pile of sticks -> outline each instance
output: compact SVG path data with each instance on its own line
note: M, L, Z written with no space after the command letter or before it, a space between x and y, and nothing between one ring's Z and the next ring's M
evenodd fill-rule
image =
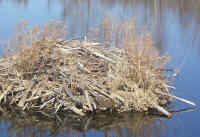
M162 69L153 62L147 66L141 59L139 67L137 57L128 54L127 50L109 47L109 48L100 43L77 40L58 40L55 42L39 41L35 46L25 49L14 55L5 58L1 58L0 63L0 102L3 104L9 104L21 108L22 110L45 111L52 113L57 113L63 111L71 111L81 116L85 116L87 113L108 111L120 113L126 111L137 111L142 112L154 109L169 117L172 115L163 107L168 103L171 98L193 105L196 105L194 103L170 94L169 89L174 87L169 85ZM135 79L139 74L143 74L146 76L142 76L143 81ZM160 61L165 59L165 57L159 57L154 60ZM150 77L152 78L151 82L146 80L146 79ZM152 87L151 83L152 81L156 82Z

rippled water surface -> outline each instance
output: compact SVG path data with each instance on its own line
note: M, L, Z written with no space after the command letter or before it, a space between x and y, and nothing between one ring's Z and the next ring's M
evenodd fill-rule
M38 24L44 24L52 20L61 20L67 23L67 38L85 35L97 25L100 25L105 17L111 16L114 22L120 19L122 22L126 22L130 19L136 19L137 26L145 26L152 34L156 45L162 53L168 53L171 57L171 62L168 67L175 68L180 68L180 74L175 81L176 90L171 92L176 95L193 101L197 104L197 108L193 112L175 113L171 119L167 119L142 115L142 114L125 114L118 116L100 116L96 118L92 116L76 123L69 119L61 120L62 118L57 117L50 120L41 116L37 117L30 115L23 114L17 115L9 113L12 110L1 110L0 117L0 136L5 137L41 137L54 136L58 137L69 136L89 136L87 137L99 136L114 137L112 136L125 137L194 137L199 136L200 130L199 106L200 94L200 40L200 0L0 0L0 43L2 43L14 32L16 23L23 21L27 21L30 26ZM191 107L181 103L173 102L173 110L178 110Z

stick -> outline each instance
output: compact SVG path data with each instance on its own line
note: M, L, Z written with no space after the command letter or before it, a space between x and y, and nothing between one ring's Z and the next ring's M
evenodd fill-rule
M92 54L98 57L103 58L103 59L115 64L117 62L101 54L91 50L85 47L80 47L83 49L81 50L86 50Z
M6 97L8 93L12 88L10 85L2 94L1 92L0 99L0 103L2 101L4 97Z
M122 103L124 104L125 100L121 97L113 93L111 93L112 96L116 98Z
M69 109L75 113L76 114L80 115L81 116L85 116L85 114L80 110L73 106L72 106L67 109Z
M60 103L57 108L55 112L56 114L59 110L63 105L63 103Z
M40 106L40 109L42 109L48 104L54 101L56 99L54 98L53 98L49 100L44 103Z
M96 102L92 102L93 110L96 110L97 108L97 107L95 103Z
M90 85L89 86L91 87L101 94L104 95L104 96L109 98L115 101L115 99L111 96L105 92L101 90L95 88L94 86Z
M171 95L169 96L175 99L185 103L188 104L195 106L197 105L195 103L185 99L179 97L173 96L175 95Z
M168 117L171 117L171 113L170 113L162 107L156 104L154 104L154 108Z
M195 103L185 99L172 95L164 93L158 92L163 95L168 96L175 99L185 103L188 104L195 106L197 105Z
M72 51L82 49L80 47L74 48L62 48L64 47L60 48L60 52L61 51L64 53L72 53Z
M88 94L88 91L86 90L84 90L85 100L86 98L87 104L88 105L90 110L93 111L93 109L90 102Z
M101 43L95 42L89 42L85 41L81 43L85 46L94 46L101 45Z
M44 95L32 97L28 99L26 99L27 102L31 101L36 100L39 98L42 98L48 96L55 93L51 92L50 92L45 94Z

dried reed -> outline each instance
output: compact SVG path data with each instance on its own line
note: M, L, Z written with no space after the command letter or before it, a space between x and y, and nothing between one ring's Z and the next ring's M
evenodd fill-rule
M114 112L135 111L147 111L153 108L170 117L170 114L161 106L167 104L170 97L168 81L164 74L165 65L168 61L168 56L160 56L158 50L154 48L153 43L149 34L145 34L139 35L135 30L135 22L124 24L118 23L117 30L117 36L119 44L122 48L113 48L112 45L108 47L101 44L78 40L64 40L65 28L62 23L55 22L42 26L38 26L26 31L26 24L22 23L17 32L13 43L11 44L14 50L8 57L1 59L0 64L0 89L1 93L0 100L3 103L16 105L24 110L40 110L55 113L65 110L69 110L74 112L79 115L83 116L89 112L110 111ZM114 39L112 30L107 27L104 32L109 31L109 37L105 36L108 41L113 41ZM111 35L112 39L109 38Z

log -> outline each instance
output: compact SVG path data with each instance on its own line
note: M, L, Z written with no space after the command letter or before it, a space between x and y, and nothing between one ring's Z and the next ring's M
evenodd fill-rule
M155 109L168 117L171 117L171 113L170 113L162 107L156 104L153 105L153 106Z
M72 106L68 108L76 114L80 115L81 116L85 116L85 115L82 111L78 109L74 106Z

